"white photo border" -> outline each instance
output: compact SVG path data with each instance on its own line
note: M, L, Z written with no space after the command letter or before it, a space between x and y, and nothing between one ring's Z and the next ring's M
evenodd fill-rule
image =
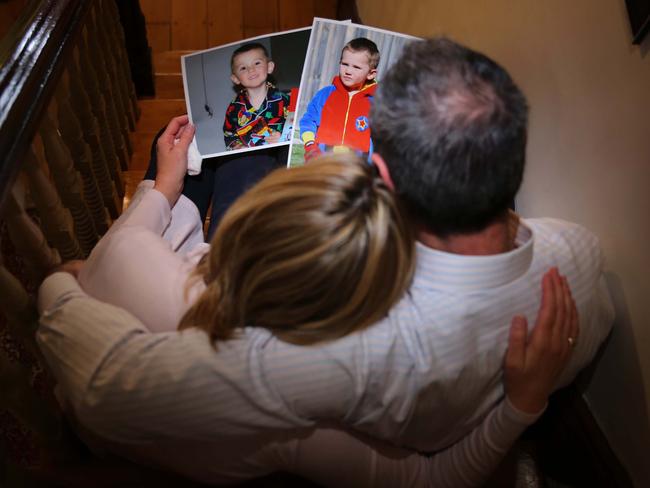
M338 70L340 52L344 44L355 37L360 37L354 33L361 31L371 33L374 41L390 37L403 40L404 44L410 41L422 40L419 37L364 25L356 24L346 21L338 21L315 17L312 26L312 32L307 50L296 106L296 117L291 138L287 166L291 167L299 164L291 164L297 147L302 148L302 142L297 139L297 131L300 119L313 95L317 90L305 88L310 79L315 77L316 70L321 69L317 76L319 89L330 84L332 77L324 75L322 70L323 66L329 66L329 71L333 70L332 66L336 66L336 74ZM342 36L338 37L335 45L324 48L315 46L319 41L319 33L329 25L336 29L345 29ZM380 61L377 80L381 83L381 73L386 71L400 57L402 45L395 54L382 53L380 48ZM317 50L324 54L315 53ZM310 99L305 101L306 96Z
M181 56L181 67L184 91L184 95L187 112L190 122L197 126L196 141L202 158L204 159L212 157L230 155L275 147L290 145L290 141L293 137L293 129L288 136L290 140L271 144L265 144L260 146L243 148L234 150L220 150L202 153L201 150L202 140L204 136L203 132L199 126L203 123L192 110L192 104L197 105L195 94L190 91L188 70L187 66L188 60L217 51L231 51L233 47L237 47L252 42L258 42L280 36L302 32L311 32L311 26L295 29L253 37L195 52ZM234 95L231 87L229 63L227 74L221 76L227 80L227 85L230 92L230 101ZM223 133L221 128L216 134L222 133L217 136L223 138ZM297 80L298 87L302 80ZM271 57L276 57L272 52ZM303 65L306 58L302 59ZM228 54L228 62L230 58L230 54ZM221 127L223 122L217 125ZM205 95L207 98L207 89ZM223 112L225 113L226 105Z

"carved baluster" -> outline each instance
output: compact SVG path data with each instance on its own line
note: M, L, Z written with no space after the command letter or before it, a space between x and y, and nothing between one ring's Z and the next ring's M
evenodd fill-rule
M134 85L132 79L126 46L125 38L117 7L113 0L102 0L103 11L107 11L113 22L108 22L107 26L109 30L109 38L115 39L119 48L115 51L120 61L117 65L121 68L122 74L122 79L124 80L131 105L136 121L140 116L140 109L137 102L137 98Z
M57 91L57 102L59 105L59 124L62 124L62 116L66 126L72 125L76 129L79 124L79 116L71 109L70 93L74 93L75 108L79 113L90 112L90 100L85 92L80 78L77 72L71 72L73 77L68 76L68 72L64 72ZM117 193L120 198L124 198L124 181L121 170L114 164L106 164L116 189ZM85 145L80 126L78 130L71 134L73 145L66 141L71 152L75 154L74 148L79 144ZM75 63L74 60L70 65L71 71ZM78 160L74 157L75 162Z
M131 130L135 130L135 114L129 98L129 91L127 85L124 81L122 75L122 70L119 65L120 61L117 53L121 50L120 39L107 34L107 23L113 23L110 13L105 4L98 1L88 16L88 21L92 27L92 32L96 39L97 45L101 51L106 69L111 80L111 85L114 94L120 102L120 112L126 119Z
M135 128L136 116L130 101L128 84L130 80L125 79L121 64L123 60L118 54L122 52L124 39L120 39L115 36L111 36L109 32L109 26L112 26L112 20L108 15L107 9L103 8L101 2L96 2L89 16L89 21L94 26L99 45L102 49L105 63L110 67L109 74L112 84L113 92L119 99L120 105L117 107L122 117L127 122L128 126L123 124L121 128L125 135L127 148L129 155L132 155L132 147L129 135L129 129L134 132Z
M119 54L121 51L120 43L125 41L117 36L113 24L114 20L106 3L97 1L94 5L93 9L89 16L89 20L93 26L93 31L98 38L98 42L102 49L105 63L110 66L109 73L111 79L114 92L118 97L120 104L119 108L121 114L127 119L130 130L135 130L135 113L131 104L129 97L128 85L124 77L124 72L121 65L122 60Z
M94 170L93 152L84 136L84 131L92 131L95 121L90 108L86 93L83 89L83 85L78 77L73 81L65 70L58 85L56 95L59 127L64 140L70 151L75 167L81 175L84 183L84 197L93 217L93 221L98 234L103 234L107 229L109 224ZM124 194L124 183L121 171L113 165L114 174L110 174L120 199ZM97 163L98 170L105 172L111 169L100 159ZM89 123L88 127L84 129L78 114L85 115ZM72 100L68 94L72 92L75 93L75 110L71 105ZM96 135L93 142L99 145ZM108 177L104 173L103 178Z
M24 198L19 195L17 183L10 191L2 210L1 215L7 226L10 238L14 245L16 254L22 257L25 263L27 273L34 283L39 283L46 274L50 270L60 263L61 259L58 252L50 247L41 229L26 212L21 202ZM67 238L72 226L69 214L67 221L57 223L53 222L43 222L43 228L48 227L50 242L65 255L69 255L75 257L79 255L79 247L74 239ZM68 233L63 232L59 229L68 229Z
M36 194L32 197L41 207L49 209L61 201L72 217L74 234L84 256L88 255L99 239L99 235L94 223L83 192L83 182L79 174L75 169L72 159L61 150L56 151L50 148L49 153L51 157L47 162L43 149L42 139L36 135L32 148L28 153L24 169L32 184L40 183L41 175L46 176L48 172L56 188L56 193ZM51 117L46 117L42 123L45 130L52 130L51 123ZM57 105L53 101L50 107L50 112L56 112ZM64 117L71 117L71 111L67 108L68 114ZM66 145L65 146L68 155L72 154ZM53 189L51 183L46 190ZM60 139L60 144L65 145L64 141ZM58 132L59 139L62 133ZM61 153L59 157L54 156Z
M23 167L31 190L30 194L41 220L41 227L48 239L59 251L64 260L80 258L87 255L97 241L98 237L83 198L82 184L78 174L74 169L61 137L47 136L51 140L46 143L48 158L51 162L49 168L52 178L46 173L48 167L45 161L39 138L35 137L35 142L28 152Z
M110 98L105 93L99 80L99 76L92 62L90 49L86 40L87 30L85 26L79 42L79 50L74 52L78 55L76 70L79 74L90 102L90 108L97 121L99 129L98 136L103 149L107 168L120 168L122 164L119 153L124 157L124 143L117 118L117 114ZM92 146L93 142L87 141Z
M74 157L75 164L78 163L78 156L84 161L107 168L119 197L124 198L124 178L120 169L113 158L110 165L105 152L105 144L101 144L100 137L99 124L91 109L92 103L86 92L74 55L72 60L62 78L57 91L57 102L59 106L59 120L64 138ZM88 155L82 155L86 150L86 146L89 151ZM74 96L69 95L74 92Z
M104 152L106 164L102 164L101 158L93 158L93 171L106 206L112 218L118 217L111 209L111 199L107 200L110 194L107 189L112 185L109 170L112 164L116 169L119 163L112 134L108 124L110 114L103 94L100 89L100 85L95 68L92 64L87 43L82 34L80 42L79 65L85 68L80 71L87 95L91 102L89 106L99 125L99 131L98 136ZM94 144L92 140L87 140L92 148Z
M70 171L74 171L74 164L68 148L62 138L58 128L54 122L50 113L56 114L56 100L52 99L49 109L43 116L41 120L40 135L40 139L34 139L41 142L45 150L45 159L51 168L57 168L56 172L66 174ZM95 176L102 194L102 197L110 215L115 218L121 213L121 201L118 197L107 169L104 167L98 167ZM68 193L64 181L70 181L71 177L59 179L62 185L60 189L61 194ZM39 157L39 151L35 153Z
M121 89L117 66L114 57L114 51L120 47L108 44L109 41L105 38L102 25L108 21L97 18L98 4L96 1L94 7L88 15L87 24L90 30L88 31L90 35L88 39L94 52L98 53L97 60L101 59L102 67L102 71L97 73L104 76L104 89L111 94L111 106L115 112L117 124L113 130L118 130L123 140L128 164L128 158L132 153L132 148L130 138L129 130L131 126L133 114L130 113L130 105L127 92Z
M83 32L85 39L81 44L83 56L81 65L86 69L92 65L92 69L97 81L96 87L104 101L104 107L107 126L112 135L112 141L114 145L113 153L117 156L121 170L128 170L129 157L127 149L128 131L128 122L124 113L121 108L121 100L111 78L112 69L103 51L98 39L99 35L91 21L92 16L90 14Z

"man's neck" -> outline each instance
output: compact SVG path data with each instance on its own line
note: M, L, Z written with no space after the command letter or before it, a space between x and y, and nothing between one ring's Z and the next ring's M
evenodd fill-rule
M465 234L455 234L444 237L440 237L432 233L422 229L418 233L418 240L428 247L445 252L464 255L492 255L499 254L510 251L515 248L513 229L512 223L507 219L499 219L478 232Z

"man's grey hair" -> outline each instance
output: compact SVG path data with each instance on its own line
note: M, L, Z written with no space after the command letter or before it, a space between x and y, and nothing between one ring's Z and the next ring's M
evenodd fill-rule
M506 211L520 186L523 173L527 128L527 104L524 96L503 68L487 57L445 38L411 42L405 49L401 57L385 75L379 86L371 111L371 131L375 150L385 160L398 193L408 205L413 215L430 230L440 235L479 231Z

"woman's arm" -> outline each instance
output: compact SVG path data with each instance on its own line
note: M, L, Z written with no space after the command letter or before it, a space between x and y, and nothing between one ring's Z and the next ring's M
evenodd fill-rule
M194 125L190 124L187 114L172 119L159 138L157 144L157 173L154 188L163 194L169 202L170 209L175 204L181 194L187 169L188 155L188 150L195 133Z
M543 277L543 297L535 329L527 340L525 319L520 317L513 319L504 366L507 397L474 430L454 445L429 457L383 444L369 438L335 429L317 429L305 438L277 444L271 451L277 458L270 461L282 469L290 471L327 486L428 486L458 488L479 486L492 472L525 428L541 415L558 376L567 362L578 333L577 313L566 280L559 275L554 268Z
M472 431L458 443L445 450L430 456L421 455L412 451L391 446L368 437L337 429L321 428L315 430L306 438L292 440L273 446L271 456L277 456L269 462L276 466L309 479L324 486L375 487L405 487L422 486L458 488L479 486L491 473L526 427L534 422L542 414L528 415L515 409L508 400L504 400Z
M175 331L178 322L202 287L192 288L192 294L185 295L187 279L200 257L199 252L207 249L207 245L201 245L203 241L202 227L198 211L193 203L183 196L179 199L187 166L187 149L192 139L194 131L186 116L173 118L157 142L158 165L156 179L152 190L150 181L142 182L132 203L97 244L84 264L74 268L78 280L84 291L95 298L126 309L138 317L152 331Z

